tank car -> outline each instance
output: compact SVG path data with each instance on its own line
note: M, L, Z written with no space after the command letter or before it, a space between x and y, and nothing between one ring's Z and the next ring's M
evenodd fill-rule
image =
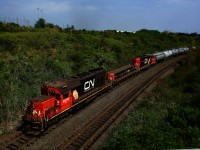
M179 54L179 49L172 49L171 52L172 50L172 55L175 56Z
M156 62L157 62L161 61L165 59L165 55L164 52L157 52L159 53L154 53L153 55L155 58Z
M165 56L165 58L168 58L172 56L172 52L169 50L163 52Z
M189 48L185 47L184 50L186 52L190 51L189 50ZM195 47L192 49L197 49Z

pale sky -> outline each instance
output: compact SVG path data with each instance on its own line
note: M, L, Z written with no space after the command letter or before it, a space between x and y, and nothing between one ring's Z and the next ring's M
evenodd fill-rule
M196 32L200 33L200 0L0 0L0 22L4 17L17 18L29 18L32 26L34 25L38 17L44 17L46 21L50 23L56 24L62 27L66 27L68 25L74 25L76 29L101 30L105 30L110 29L126 31L136 31L144 28L147 29L159 30L161 32L166 30L174 32L185 32L187 33ZM39 7L39 13L37 12Z

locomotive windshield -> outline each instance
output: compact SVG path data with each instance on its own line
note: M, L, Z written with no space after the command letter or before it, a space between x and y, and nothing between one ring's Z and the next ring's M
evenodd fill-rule
M57 100L58 100L62 99L60 98L60 94L59 93L55 93L55 91L54 90L50 90L49 92L50 96L55 96Z

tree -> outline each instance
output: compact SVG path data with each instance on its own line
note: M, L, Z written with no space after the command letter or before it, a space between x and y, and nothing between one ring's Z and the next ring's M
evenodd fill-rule
M47 22L46 27L53 28L56 26L52 23L48 23Z
M35 28L45 28L46 24L45 19L43 18L39 18L39 19L35 24Z

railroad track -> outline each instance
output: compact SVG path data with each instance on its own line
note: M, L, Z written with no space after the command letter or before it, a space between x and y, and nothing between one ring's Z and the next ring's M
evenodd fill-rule
M48 128L48 130L44 131L41 135L37 136L29 135L25 134L22 132L20 132L15 135L14 135L8 139L5 140L0 142L0 150L20 150L27 149L36 142L41 138L46 135L50 133L54 130L56 129L64 123L71 117L73 117L73 115L69 115L71 116L66 117L61 120L56 124L53 125Z
M176 59L172 59L171 65L170 65L162 70L159 74L151 76L152 77L146 80L142 83L138 83L136 87L137 88L131 89L133 90L128 91L126 95L121 95L113 104L106 108L98 115L94 117L86 123L84 127L74 132L74 134L69 138L58 146L57 149L88 149L102 134L122 113L146 88L158 77L162 74L172 66L179 60L182 59L182 55L178 60ZM21 133L18 134L14 136L9 140L4 141L0 143L0 150L6 150L4 149L10 150L27 149L41 138L39 137L29 136L21 132ZM64 118L58 123L49 127L48 130L44 132L41 136L42 137L48 134L60 126L64 123L70 118L68 117L73 117L73 114L69 116Z
M157 73L152 75L141 83L136 86L135 88L128 91L126 95L121 95L114 103L103 110L99 115L95 116L84 125L84 127L78 130L69 138L65 141L59 146L58 145L57 149L72 150L80 149L84 150L85 149L89 149L92 145L106 130L135 100L148 86L164 73L169 70L172 66L176 65L176 62L182 59L184 57L182 56L177 59L171 61L170 65L167 65L161 70Z
M7 140L5 141L0 144L0 150L4 150L6 149L10 150L14 150L18 149L22 146L26 144L27 144L33 140L34 140L34 137L29 136L22 133L19 133L19 134L13 137L9 140Z

